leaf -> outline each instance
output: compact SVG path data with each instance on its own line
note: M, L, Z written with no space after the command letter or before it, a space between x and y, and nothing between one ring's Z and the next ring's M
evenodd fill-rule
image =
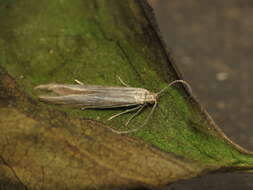
M107 118L114 114L122 111L122 109L98 110L82 110L47 104L40 102L37 97L37 92L33 89L36 85L55 82L60 83L73 83L75 78L87 84L100 85L121 85L116 76L120 76L125 82L134 87L140 87L156 92L167 86L168 82L179 79L179 75L167 54L164 45L160 39L150 10L145 1L87 0L66 1L62 0L36 2L29 0L18 1L12 0L0 1L0 133L0 183L9 188L42 189L113 189L145 187L159 187L180 180L204 174L208 172L229 170L251 172L253 164L252 153L231 142L214 123L208 115L200 106L194 97L182 86L172 87L167 90L159 100L159 106L146 126L137 132L126 135L119 135L112 132L109 127L120 130L128 130L123 125L130 115L125 115L109 122ZM130 124L129 128L134 128L143 123L150 110L150 106Z

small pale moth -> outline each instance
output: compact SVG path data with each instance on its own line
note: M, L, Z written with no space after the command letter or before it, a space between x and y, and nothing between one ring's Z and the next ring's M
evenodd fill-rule
M176 83L184 83L191 91L189 84L183 80L176 80L171 82L168 86L164 88L160 91L156 93L151 92L143 88L138 88L130 87L125 83L118 77L120 81L124 86L114 86L116 87L108 86L88 85L84 85L80 82L76 80L77 84L70 85L68 84L49 84L39 85L34 88L36 89L47 90L55 93L57 95L52 95L38 96L41 100L56 104L60 104L75 107L79 107L83 109L89 108L94 109L119 108L120 107L132 107L107 119L110 120L120 115L131 112L136 111L128 120L126 123L126 125L148 105L153 105L152 109L142 125L136 128L130 130L124 131L120 131L110 128L114 132L119 134L135 132L141 128L146 124L156 108L159 95L172 85Z

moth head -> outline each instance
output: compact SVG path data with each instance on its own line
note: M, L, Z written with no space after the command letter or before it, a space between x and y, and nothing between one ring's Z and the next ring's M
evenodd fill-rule
M158 93L157 95L157 93L149 92L146 96L146 101L151 104L155 104L153 103L157 102Z

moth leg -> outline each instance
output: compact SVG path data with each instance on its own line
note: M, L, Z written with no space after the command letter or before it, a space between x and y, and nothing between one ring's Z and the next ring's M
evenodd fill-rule
M120 76L117 75L117 77L122 84L123 86L130 87L130 86L123 81L120 77Z
M136 128L125 131L119 131L112 128L110 128L110 130L118 134L126 134L138 131L138 130L146 125L152 115L154 111L157 106L157 102L156 101L150 112L148 116L145 120L143 124Z
M125 111L114 115L107 119L108 120L112 120L114 118L124 114L127 113L137 110L143 106L141 105L138 106L131 109L125 110Z
M146 105L145 104L143 105L138 109L140 110L138 110L129 118L125 124L125 126L127 126L133 118L139 114L143 109Z
M80 85L84 85L84 83L76 79L74 79L75 82Z

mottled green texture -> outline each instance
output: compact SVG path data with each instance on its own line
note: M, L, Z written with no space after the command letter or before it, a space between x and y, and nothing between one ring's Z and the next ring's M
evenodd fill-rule
M63 0L47 0L38 2L32 0L14 1L0 0L0 64L16 81L21 89L36 101L38 93L32 89L37 85L47 83L74 83L75 78L87 84L114 86L121 85L115 76L119 75L129 86L145 88L153 92L157 92L171 81L177 78L172 66L168 61L163 48L159 42L155 32L147 19L138 1L126 0L119 1L115 0L75 0L71 1ZM212 165L216 167L250 167L253 163L252 156L241 153L219 136L216 131L205 118L196 105L182 88L169 88L160 98L158 107L147 125L137 132L129 135L140 138L161 149L200 163L208 166ZM81 110L40 103L42 109L48 108L62 111L72 116L100 121L116 129L127 130L123 126L129 115L119 117L109 122L105 120L112 115L122 111L122 109L106 110ZM131 123L130 128L134 128L143 123L151 108L147 108ZM22 109L26 109L25 104Z

